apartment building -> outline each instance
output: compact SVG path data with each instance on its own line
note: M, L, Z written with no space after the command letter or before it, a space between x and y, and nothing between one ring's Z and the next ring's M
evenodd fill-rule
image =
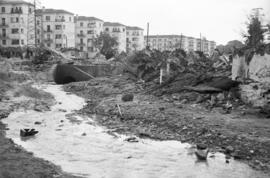
M21 0L1 0L0 3L0 45L6 47L21 47L26 45L30 46L35 44L35 40L34 19L34 5L25 1Z
M38 35L37 43L53 49L59 50L63 48L75 47L75 31L74 14L70 12L64 10L58 9L38 9L36 12L36 16L37 16L36 20L37 28L37 37Z
M95 38L97 38L103 31L103 24L104 24L103 20L101 20L95 17L76 16L75 19L75 34L76 48L82 51L86 52L87 56L85 57L93 57L98 51L94 46L93 42Z
M150 35L152 36L148 36L148 44L150 47L150 49L156 49L161 51L165 51L166 50L171 51L178 48L182 49L186 51L202 51L207 54L211 54L214 50L217 44L213 41L209 41L205 38L198 38L190 37L182 35ZM144 41L146 47L147 44L147 37L144 38L145 42Z
M126 47L127 47L126 51L129 52L140 50L142 50L144 47L144 30L142 28L136 27L127 26L126 29Z
M126 35L127 37L126 30L126 26L122 24L114 22L104 22L103 26L104 30L104 33L106 33L110 35L112 37L117 39L118 43L118 51L119 53L124 52L126 52Z

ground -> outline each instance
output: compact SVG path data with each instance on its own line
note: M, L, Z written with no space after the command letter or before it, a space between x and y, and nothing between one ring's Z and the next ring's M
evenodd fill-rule
M218 151L226 153L228 159L237 159L246 162L255 169L261 170L269 172L270 168L270 120L264 116L259 114L257 110L243 105L235 107L231 113L227 113L220 107L215 107L211 109L207 109L203 103L189 102L185 99L181 99L183 95L187 95L187 93L180 93L172 95L155 96L146 92L147 85L130 81L126 77L98 78L86 82L72 83L65 86L65 90L86 98L88 104L78 113L90 116L96 115L96 121L100 124L109 128L118 133L131 134L135 134L141 137L145 137L162 140L176 140L196 144L200 143L205 144L213 151ZM125 94L134 94L134 100L129 102L122 102L121 97Z

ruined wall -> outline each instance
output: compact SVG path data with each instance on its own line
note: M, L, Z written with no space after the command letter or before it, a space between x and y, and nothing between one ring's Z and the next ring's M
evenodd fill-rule
M233 60L232 75L232 79L236 79L236 77L249 78L253 80L254 82L247 84L242 85L240 86L241 92L241 97L244 102L252 105L256 107L270 108L270 56L269 54L261 55L257 54L255 55L254 55L249 64L246 63L245 56L240 57L236 56Z

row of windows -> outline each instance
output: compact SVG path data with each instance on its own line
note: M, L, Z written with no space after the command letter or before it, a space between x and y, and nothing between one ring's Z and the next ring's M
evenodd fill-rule
M54 20L57 22L65 22L66 20L65 21L65 16L57 16L59 17ZM47 21L51 21L51 16L45 16L45 20ZM72 17L69 17L69 22L72 22Z
M14 39L11 40L11 45L20 45L20 41L22 46L23 44L24 46L24 40ZM6 45L7 43L7 41L6 40L2 40L2 45Z
M14 13L21 14L23 13L22 7L12 7L10 11L10 13ZM1 7L1 13L6 13L7 12L6 7ZM29 8L28 12L31 13L33 12L31 8Z
M19 33L23 34L24 33L24 29L22 27L21 29L17 28L13 28L12 30L11 28L11 33L14 34L19 34ZM2 35L6 35L6 29L2 29Z
M112 30L112 32L119 32L120 34L121 30L122 29L114 27ZM110 31L109 28L105 28L105 31L108 32ZM122 31L125 32L125 28L123 28Z
M99 27L102 27L102 24L100 23L92 22L88 23L80 22L80 27L84 27L85 23L87 26L88 27L93 28L98 27L95 25L99 24Z

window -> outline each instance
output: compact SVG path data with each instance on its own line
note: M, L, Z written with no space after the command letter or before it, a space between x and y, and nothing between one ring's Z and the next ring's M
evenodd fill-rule
M24 33L24 29L21 29L21 34L23 34Z
M31 14L32 13L32 9L30 7L29 9L29 13Z
M40 44L40 39L37 39L37 43Z
M109 32L109 28L105 28L105 31Z
M40 25L40 21L38 19L37 21L37 25Z
M6 45L6 40L2 40L2 45Z
M56 44L56 48L61 48L62 46L62 44Z
M123 27L123 32L125 32L125 29Z
M51 47L50 42L49 44L48 42L47 47Z
M21 40L21 44L24 45L24 40Z
M84 31L80 30L80 34L83 34L83 32Z
M80 26L83 27L83 22L80 22Z
M50 16L47 16L45 17L46 21L50 21Z
M13 29L12 30L12 34L18 34L19 33L19 29L17 28Z
M40 29L37 29L37 33L39 36L40 32Z
M2 18L2 24L5 25L5 18Z
M47 39L50 39L50 34L47 34Z
M2 13L5 13L5 7L2 7L1 10Z
M69 19L70 23L72 20L72 18L70 16Z
M55 39L61 39L62 37L62 35L60 34L56 34L55 37Z
M88 30L87 33L90 34L94 34L94 31L92 30Z
M80 43L83 44L83 39L80 39Z
M83 51L83 47L80 47L80 51Z
M57 30L61 30L62 28L62 26L60 25L55 25L55 29Z
M47 25L47 32L50 32L51 30L50 25Z
M6 29L2 29L2 34L5 38L6 34Z
M12 45L19 45L20 42L19 39L13 39L11 42Z

